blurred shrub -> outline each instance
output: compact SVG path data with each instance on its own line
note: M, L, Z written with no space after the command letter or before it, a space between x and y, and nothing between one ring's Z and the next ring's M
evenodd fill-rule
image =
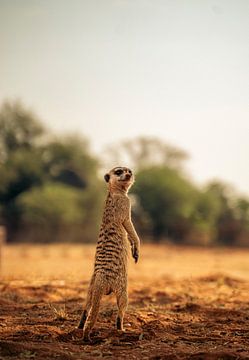
M64 184L56 183L47 183L41 187L34 187L31 191L25 192L17 198L17 203L20 213L20 221L21 229L16 240L22 240L38 242L73 241L89 241L89 235L98 235L91 230L91 222L88 222L89 212L88 214L89 200L91 200L91 207L94 207L93 198L89 199L89 195L84 191L72 187Z
M22 218L26 223L31 224L41 225L43 226L50 223L57 226L61 223L70 225L80 223L84 216L86 215L82 213L81 205L83 205L83 193L69 186L57 183L47 183L41 187L34 187L31 191L23 193L17 200L17 204L22 206Z
M249 246L249 201L245 198L237 198L235 193L230 186L220 182L211 182L207 187L207 193L216 199L218 205L218 209L214 223L214 226L216 230L215 242L218 244L235 245L244 245Z
M17 200L17 205L20 211L20 222L23 228L34 237L34 241L41 242L41 241L50 242L61 240L61 235L65 234L65 230L73 228L78 228L78 225L82 224L86 214L86 211L83 205L84 203L84 193L78 190L63 184L47 183L41 187L35 187L30 191L22 193ZM28 235L24 237L27 239Z

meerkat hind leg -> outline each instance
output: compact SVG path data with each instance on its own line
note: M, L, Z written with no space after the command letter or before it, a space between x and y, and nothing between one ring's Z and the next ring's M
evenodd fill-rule
M126 309L128 304L128 299L127 290L126 288L121 291L117 293L117 300L118 312L116 322L116 326L118 330L120 330L124 331L123 324L123 320Z
M85 322L87 318L87 310L83 310L83 311L78 327L78 329L83 329L84 327Z

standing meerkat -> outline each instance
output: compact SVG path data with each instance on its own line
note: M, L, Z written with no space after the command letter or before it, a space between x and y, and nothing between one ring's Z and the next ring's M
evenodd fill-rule
M128 251L131 246L131 254L137 263L139 255L140 241L131 220L131 209L130 200L127 194L134 181L134 177L131 170L125 167L115 167L103 177L108 184L108 192L105 204L101 227L97 244L95 257L94 270L89 287L85 306L78 328L83 330L83 336L84 340L89 340L91 331L97 318L102 295L108 295L113 292L116 295L118 311L116 322L116 326L118 330L123 330L123 322L124 314L128 304L127 283L127 269Z

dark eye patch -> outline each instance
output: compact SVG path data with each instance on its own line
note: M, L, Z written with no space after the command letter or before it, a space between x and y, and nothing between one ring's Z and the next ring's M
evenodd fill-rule
M122 174L123 174L123 170L119 169L121 170L117 170L113 173L118 176Z

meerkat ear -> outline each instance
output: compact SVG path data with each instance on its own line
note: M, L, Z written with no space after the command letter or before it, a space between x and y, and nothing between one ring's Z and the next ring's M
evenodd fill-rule
M105 174L104 178L106 182L109 182L110 176L109 174Z

